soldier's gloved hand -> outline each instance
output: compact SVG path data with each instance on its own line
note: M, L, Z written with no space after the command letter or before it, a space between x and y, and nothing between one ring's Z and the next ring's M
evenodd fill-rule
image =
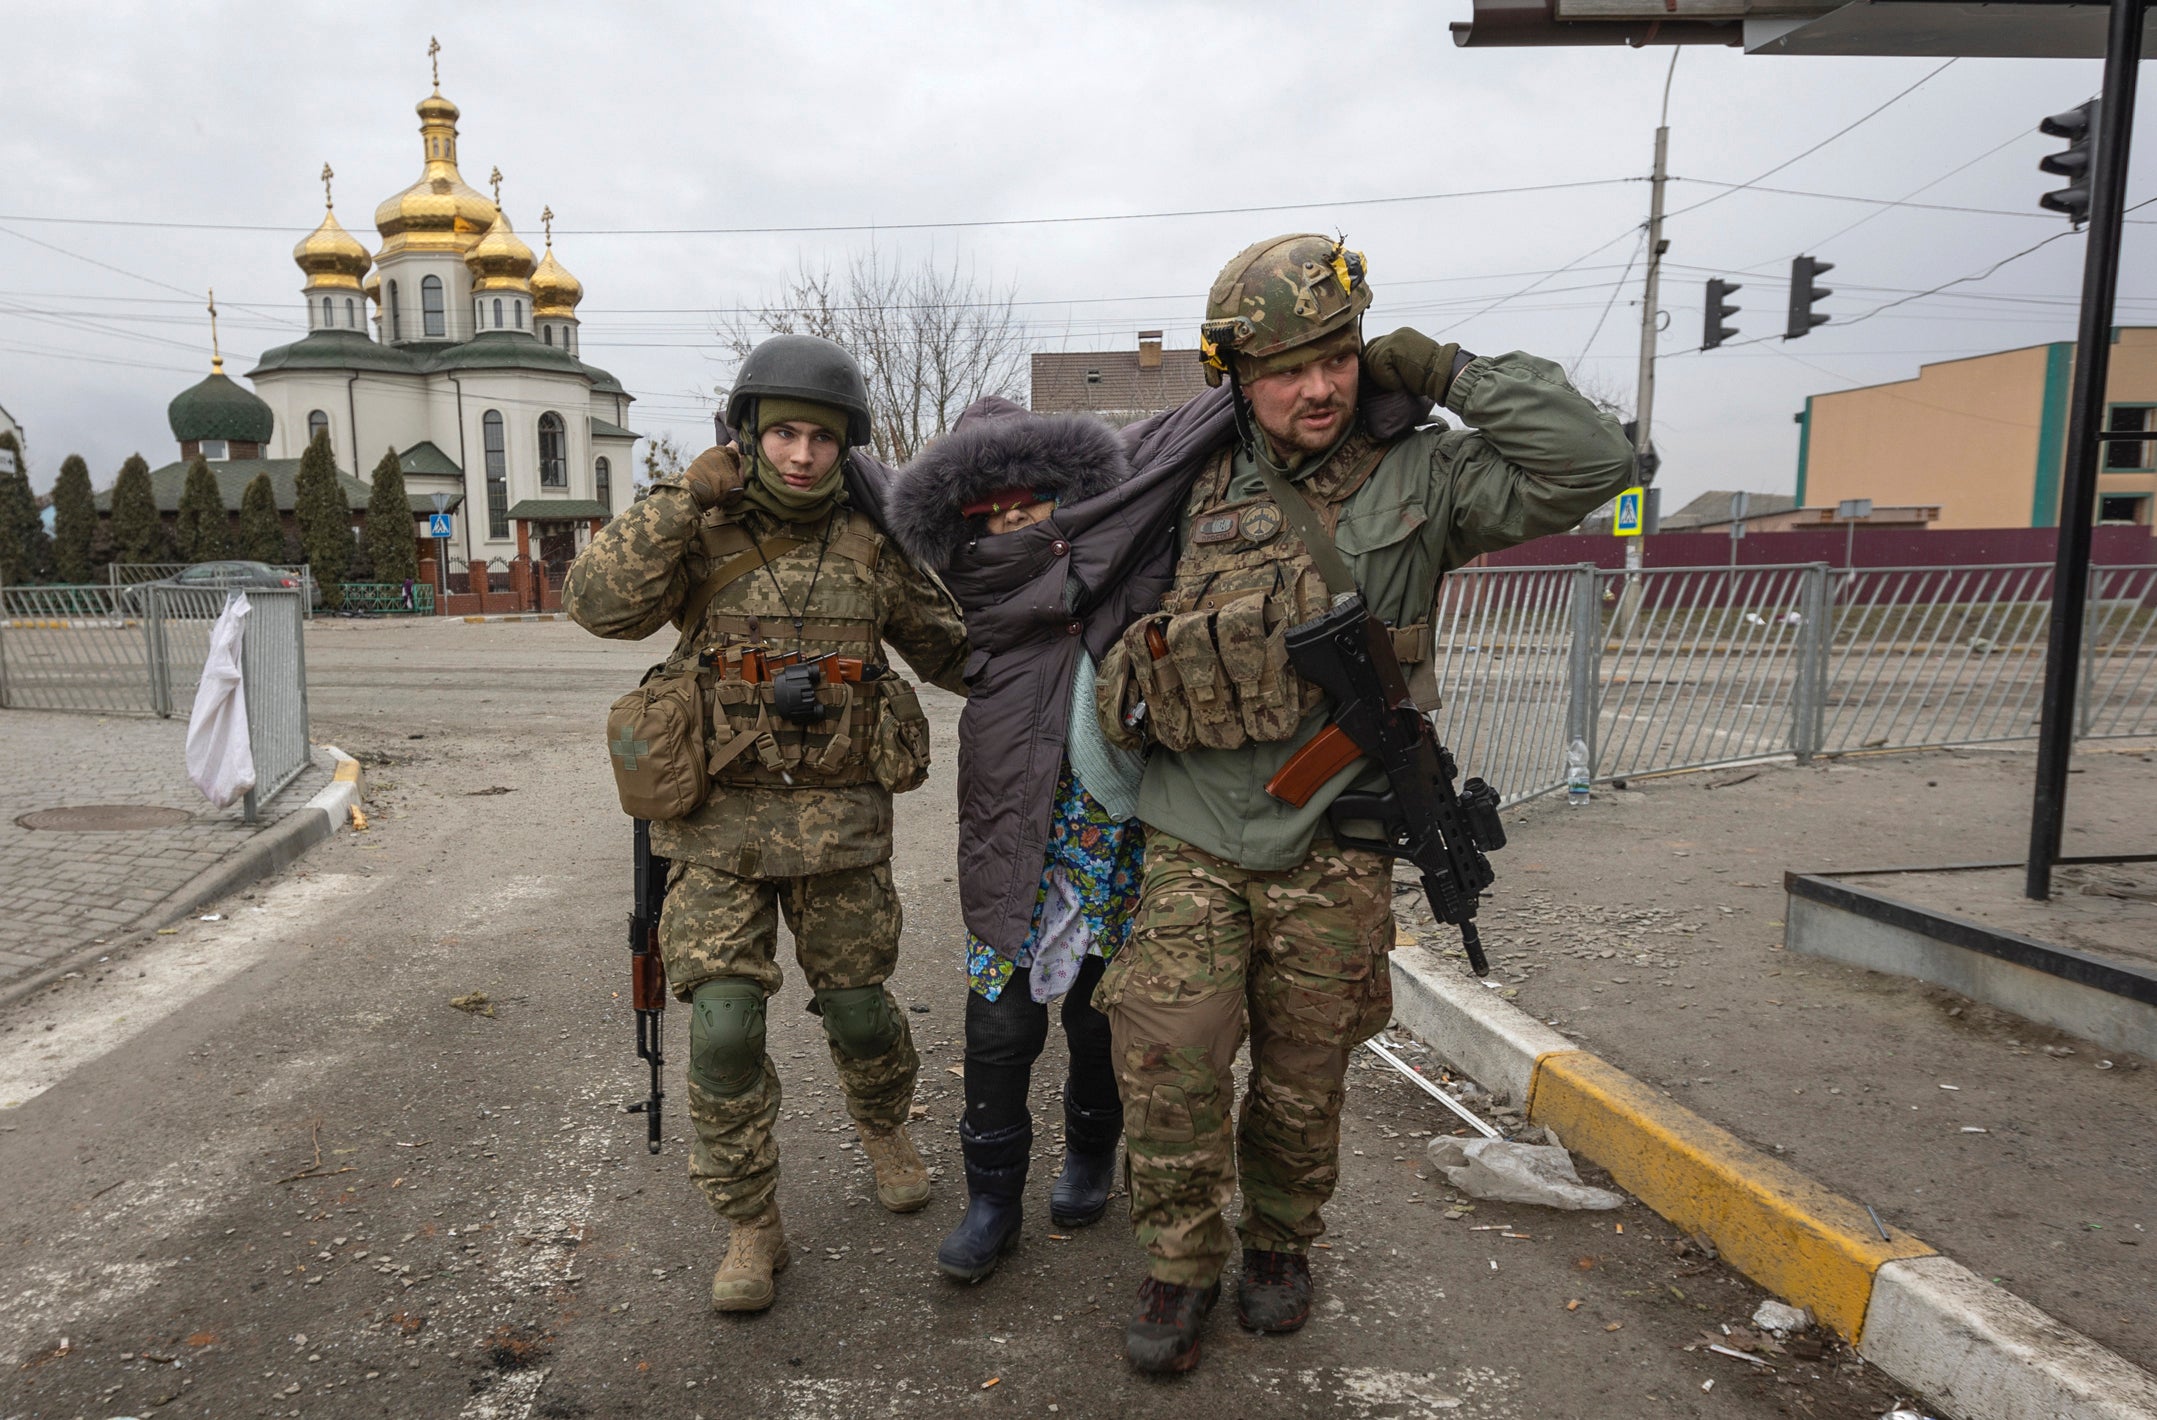
M1367 343L1362 354L1363 367L1374 385L1383 390L1404 390L1424 395L1436 403L1442 403L1453 376L1460 349L1457 343L1439 344L1417 330L1401 328Z
M745 481L742 459L737 445L729 444L705 450L685 471L683 479L700 508L730 505L740 497Z

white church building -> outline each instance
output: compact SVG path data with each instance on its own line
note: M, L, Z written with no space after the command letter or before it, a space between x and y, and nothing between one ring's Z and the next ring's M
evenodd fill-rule
M318 430L327 430L339 467L367 480L386 449L396 450L415 511L433 507L437 492L454 514L454 533L447 556L453 582L469 562L531 556L558 575L598 526L632 498L632 453L638 436L625 426L631 397L610 373L582 361L577 311L584 289L552 253L550 208L545 252L537 260L499 205L500 170L492 197L467 185L458 169L458 110L438 89L418 104L424 170L417 182L378 205L374 223L382 244L372 254L336 220L325 167L325 217L293 252L302 271L309 332L300 340L265 351L247 377L275 415L266 458L295 461Z

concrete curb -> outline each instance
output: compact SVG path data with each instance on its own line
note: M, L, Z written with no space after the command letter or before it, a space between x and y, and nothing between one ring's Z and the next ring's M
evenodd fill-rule
M1396 1018L1480 1083L1523 1107L1527 1120L1552 1128L1568 1147L1608 1169L1619 1184L1686 1232L1705 1235L1744 1274L1845 1336L1869 1360L1952 1416L1986 1420L2153 1420L2157 1415L2157 1378L1896 1229L1884 1240L1864 1207L1833 1193L1537 1022L1427 948L1403 941L1391 953Z
M468 624L486 624L528 622L553 622L567 619L563 613L556 612L538 613L492 614L466 614L459 619Z
M333 781L301 807L244 842L241 847L195 876L127 926L107 934L112 938L174 924L214 901L283 868L349 824L351 808L363 798L363 777L360 763L334 746L319 746L334 760ZM111 942L81 949L0 991L0 1009L6 1008L115 950Z

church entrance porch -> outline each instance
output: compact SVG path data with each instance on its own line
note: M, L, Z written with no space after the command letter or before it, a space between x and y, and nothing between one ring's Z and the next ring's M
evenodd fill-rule
M545 611L560 610L560 590L571 561L607 518L606 508L595 500L555 499L523 500L508 511L517 537L518 555L512 564L512 588L519 598L518 610Z

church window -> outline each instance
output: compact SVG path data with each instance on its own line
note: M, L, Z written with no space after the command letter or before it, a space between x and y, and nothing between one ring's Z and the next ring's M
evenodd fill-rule
M308 437L310 442L318 435L324 432L328 429L329 422L326 413L319 408L310 412L307 418Z
M504 327L504 314L503 305L499 298L495 298L493 302L493 323L496 330Z
M515 322L517 329L525 329L524 308L521 299L513 301Z
M355 304L352 298L346 298L344 303L347 328L357 329Z
M542 327L542 332L545 344L551 346L554 344L553 335L553 326Z
M490 539L503 539L509 536L505 432L504 421L499 411L489 410L483 415L483 444L485 452L485 470Z
M611 468L609 459L600 456L595 462L595 496L611 517Z
M401 316L398 285L394 280L387 284L387 302L390 320L391 338L393 342L401 341Z
M204 460L223 460L230 457L229 442L222 439L203 439L199 445L199 453Z
M334 323L333 307L332 298L325 295L322 299L322 307L321 324L323 328L330 328Z
M428 275L422 281L423 332L426 336L440 337L446 334L446 315L442 280L438 276Z
M540 467L540 483L542 487L567 487L564 425L559 415L551 411L541 415L538 424Z

